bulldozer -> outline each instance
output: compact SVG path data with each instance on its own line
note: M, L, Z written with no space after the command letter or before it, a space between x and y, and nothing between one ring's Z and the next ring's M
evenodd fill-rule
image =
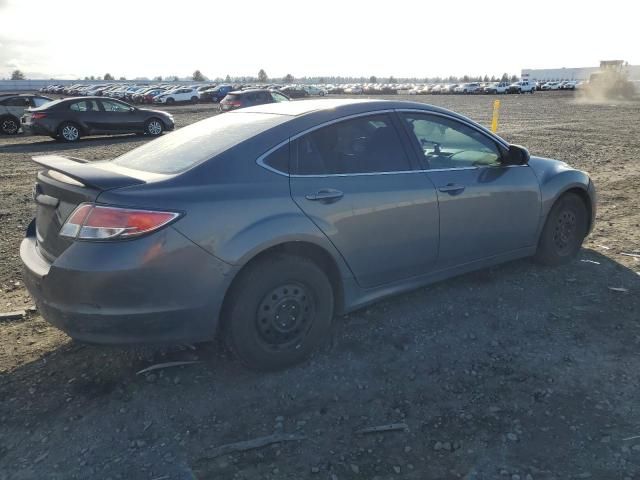
M617 98L628 99L632 99L635 93L635 88L633 82L629 81L627 69L628 64L622 60L607 60L600 62L600 70L590 75L590 77L585 89L587 96L593 98L600 98L613 99Z

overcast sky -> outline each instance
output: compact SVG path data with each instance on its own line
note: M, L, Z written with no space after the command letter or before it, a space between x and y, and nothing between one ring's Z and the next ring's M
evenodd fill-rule
M9 76L14 69L21 69L30 78L81 78L87 75L101 76L108 72L117 77L187 76L199 68L207 77L255 76L262 67L270 77L281 77L290 72L295 77L320 75L420 77L458 75L499 75L505 72L519 74L522 68L543 68L597 66L600 59L621 59L640 65L640 3L636 0L579 1L565 0L462 0L455 1L371 0L363 2L345 0L249 1L232 2L184 0L156 1L114 0L103 1L83 0L0 0L0 78Z

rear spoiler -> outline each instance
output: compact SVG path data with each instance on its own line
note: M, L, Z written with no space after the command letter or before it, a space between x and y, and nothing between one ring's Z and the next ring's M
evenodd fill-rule
M69 157L58 155L44 155L32 157L33 162L46 168L60 173L84 185L102 190L106 190L123 187L144 184L144 180L125 175L121 173L107 169L101 168L84 159Z

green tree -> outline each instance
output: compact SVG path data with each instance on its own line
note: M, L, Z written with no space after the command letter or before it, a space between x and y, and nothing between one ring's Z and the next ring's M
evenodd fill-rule
M126 78L123 76L122 76L118 79L121 81L126 81Z
M289 84L294 82L294 78L291 74L287 74L284 78L284 82Z
M394 84L392 83L397 83L397 81L395 77L394 76L390 76L388 82L389 83Z
M514 74L515 75L512 75L511 80L512 84L514 82L516 82L518 81L518 77Z
M467 75L465 75L462 77L462 81L465 83L468 83L470 79L471 78Z
M114 79L114 78L110 73L106 73L103 78L106 81L113 81Z
M232 82L231 81L231 78L229 74L227 74L225 78L225 82L228 83Z
M200 70L195 70L192 76L192 79L195 81L204 81L205 79L204 75L202 74Z
M154 81L156 81L160 82L164 79L163 78L162 76L156 76L155 78L154 76Z
M500 81L503 82L507 82L509 81L509 77L507 73L503 73Z
M13 71L11 76L11 80L25 80L25 76L23 72L20 70L17 69Z
M489 79L488 75L485 74L483 78L483 82L487 83L488 82L491 80Z
M268 77L264 69L260 69L258 73L258 81L261 83L265 83L268 81Z
M373 75L369 77L369 83L377 83L377 77Z

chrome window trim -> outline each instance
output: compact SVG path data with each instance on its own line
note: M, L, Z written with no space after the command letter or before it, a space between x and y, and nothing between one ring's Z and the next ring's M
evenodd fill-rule
M279 143L265 152L256 159L256 163L267 170L282 176L293 178L312 178L343 177L385 175L416 173L421 173L470 170L482 168L495 168L491 165L433 169L427 169L396 171L352 173L328 174L312 174L308 175L292 174L278 170L266 164L265 159L272 153L286 144L316 130L345 120L378 114L412 112L443 117L453 121L459 122L475 130L500 144L506 148L510 145L500 138L464 120L442 113L424 109L385 109L383 110L376 110L349 115L328 121L309 128ZM529 165L509 165L503 166L500 168L525 167Z

